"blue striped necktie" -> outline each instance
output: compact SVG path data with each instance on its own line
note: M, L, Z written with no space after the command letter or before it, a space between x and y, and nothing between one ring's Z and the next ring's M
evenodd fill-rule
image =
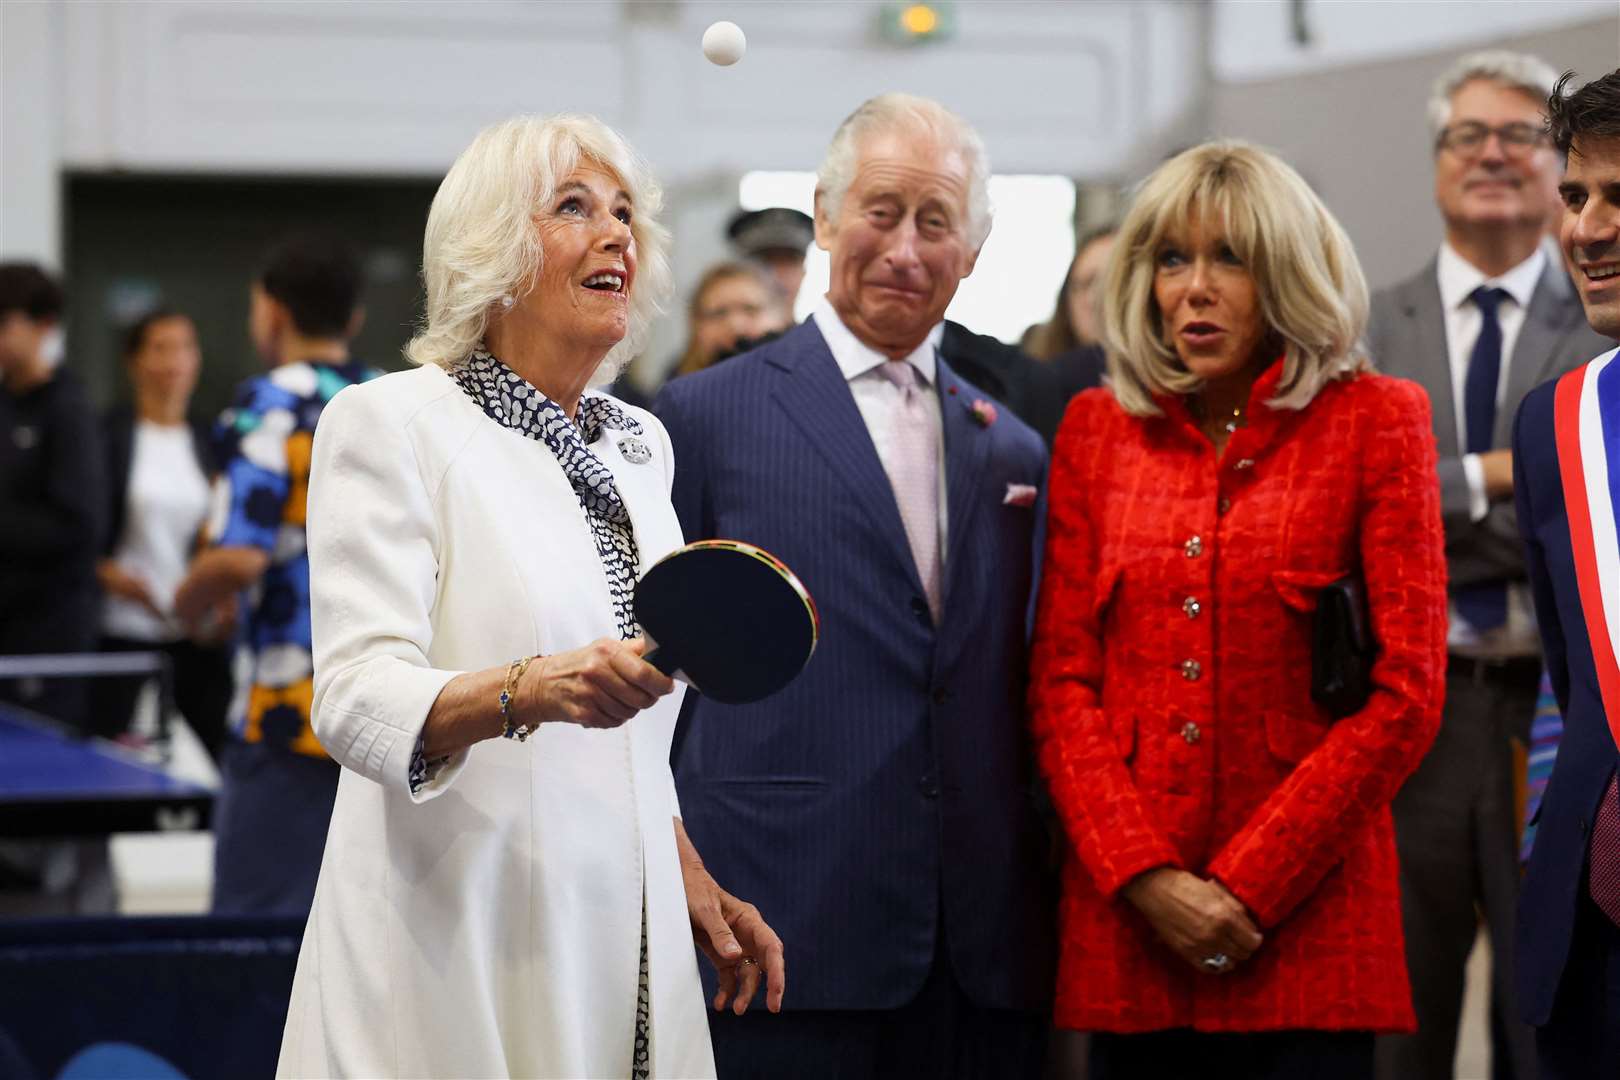
M1481 285L1469 296L1481 313L1480 330L1471 352L1464 385L1464 409L1467 453L1480 454L1492 450L1496 415L1496 402L1502 362L1502 335L1498 314L1499 303L1509 295L1505 290ZM1488 582L1454 589L1453 596L1457 611L1475 630L1485 632L1501 626L1506 622L1507 596L1505 582Z

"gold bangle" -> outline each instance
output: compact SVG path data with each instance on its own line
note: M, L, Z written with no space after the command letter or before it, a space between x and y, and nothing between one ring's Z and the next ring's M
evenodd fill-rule
M499 696L499 707L503 724L502 737L524 742L534 729L527 724L514 724L511 714L511 707L516 687L529 665L538 656L530 656L514 660L509 664L504 684Z

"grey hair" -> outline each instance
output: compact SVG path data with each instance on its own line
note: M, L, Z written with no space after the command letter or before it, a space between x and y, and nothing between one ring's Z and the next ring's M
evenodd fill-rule
M835 216L854 178L859 159L860 143L869 135L899 130L924 132L964 155L969 174L967 238L974 249L980 248L990 232L993 214L988 189L990 166L984 143L977 131L962 118L935 100L905 93L891 92L867 100L845 119L834 134L817 174L817 193L829 216Z
M543 253L533 219L583 158L613 172L630 196L637 271L628 306L628 329L624 339L608 352L591 383L609 383L644 344L650 325L672 288L668 232L657 221L664 197L646 165L618 133L595 117L576 114L515 117L483 129L451 167L433 199L424 236L422 275L426 293L425 322L404 350L410 362L450 367L464 360L483 339L491 310L504 296L524 293L539 271Z
M1503 50L1485 50L1462 56L1435 80L1427 107L1427 115L1431 137L1437 140L1450 120L1452 96L1467 83L1476 80L1486 80L1524 93L1543 103L1552 95L1560 73L1553 67L1534 55Z

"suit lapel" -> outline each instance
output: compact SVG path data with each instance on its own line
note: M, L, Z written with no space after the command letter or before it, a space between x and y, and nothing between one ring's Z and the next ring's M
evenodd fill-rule
M855 502L862 506L908 572L920 596L922 589L891 484L879 458L874 443L842 373L812 317L791 332L782 344L792 342L794 349L775 350L769 361L786 375L777 380L772 398L845 484Z
M1440 458L1457 457L1460 451L1454 387L1445 330L1445 314L1439 290L1437 264L1432 260L1421 274L1403 288L1401 297L1414 364L1409 375L1421 384L1429 395L1436 431Z
M1531 389L1557 374L1558 344L1572 327L1570 307L1579 303L1559 261L1550 257L1533 293L1510 358L1507 390L1496 418L1493 446L1511 445L1512 425L1518 404ZM1585 323L1583 313L1574 322Z
M988 428L975 419L972 406L978 395L971 385L964 383L940 356L936 383L940 397L945 458L948 542L943 568L942 609L952 606L975 514L983 500L977 497L993 436Z

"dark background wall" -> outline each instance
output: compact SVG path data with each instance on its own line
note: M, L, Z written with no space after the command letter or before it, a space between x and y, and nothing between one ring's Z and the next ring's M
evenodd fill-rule
M304 227L327 228L349 239L367 270L365 326L355 344L355 356L388 370L405 366L401 351L422 311L418 273L423 228L438 180L235 178L77 175L67 178L65 196L65 278L68 286L67 361L90 384L99 405L109 404L127 393L119 358L122 328L159 303L190 315L197 324L205 362L192 410L201 418L218 414L238 382L265 369L247 336L248 284L268 247L287 232Z

